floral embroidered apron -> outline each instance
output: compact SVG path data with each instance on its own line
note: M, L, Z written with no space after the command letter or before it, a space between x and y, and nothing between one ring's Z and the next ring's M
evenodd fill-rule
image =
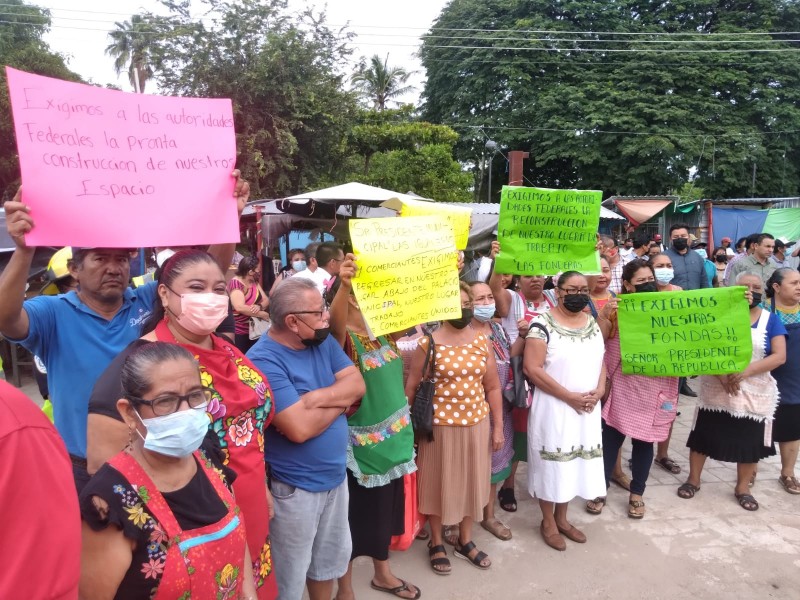
M207 410L212 422L210 427L217 436L225 458L223 462L238 474L232 486L244 519L253 567L253 573L259 600L274 600L277 596L277 584L272 568L264 452L264 432L274 416L274 407L271 390L265 376L227 339L212 334L213 348L209 350L197 346L178 343L164 322L157 324L155 331L158 340L179 344L194 355L199 364L202 384L212 390L213 396Z
M219 522L189 531L182 530L165 500L145 471L128 452L120 452L109 463L130 482L147 508L165 532L167 539L167 554L163 574L153 600L186 600L195 599L234 600L238 598L242 587L243 569L246 541L245 529L239 515L239 509L233 497L224 484L219 474L212 469L197 451L194 456L218 495L228 509L226 516Z
M350 442L348 448L347 465L359 483L365 487L377 487L416 470L413 447L413 431L410 425L409 407L403 387L403 361L383 336L379 337L380 348L368 352L356 335L349 335L358 356L360 369L366 385L366 392L357 411L348 419Z

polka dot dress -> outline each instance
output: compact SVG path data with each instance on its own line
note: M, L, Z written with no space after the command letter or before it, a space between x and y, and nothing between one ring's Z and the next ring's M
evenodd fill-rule
M460 346L452 346L436 344L435 369L434 425L470 426L480 422L490 413L483 386L483 377L486 371L488 352L488 344L484 335L478 334L471 343ZM419 344L425 346L428 339L422 338Z

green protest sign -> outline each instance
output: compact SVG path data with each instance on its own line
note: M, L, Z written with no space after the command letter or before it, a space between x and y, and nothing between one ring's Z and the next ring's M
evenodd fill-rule
M528 275L553 275L570 270L574 270L589 274L600 273L598 253L595 248L598 229L602 191L560 190L511 186L503 186L501 196L498 230L498 239L501 249L495 260L495 269L498 273Z
M752 344L749 310L744 287L727 287L675 292L623 294L618 297L618 319L623 373L650 376L685 376L724 374L743 371L751 360Z

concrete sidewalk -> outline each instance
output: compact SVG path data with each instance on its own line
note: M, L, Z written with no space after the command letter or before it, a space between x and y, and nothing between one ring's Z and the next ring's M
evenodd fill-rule
M645 496L647 514L641 522L627 518L628 493L612 484L602 516L587 514L582 498L572 501L569 519L590 538L584 546L567 541L567 552L556 552L545 545L538 532L541 514L537 505L527 493L526 464L520 465L516 489L519 511L509 514L496 507L497 516L513 529L513 539L502 543L476 524L473 541L494 561L489 571L481 571L452 555L452 548L447 546L453 573L446 577L435 575L428 564L426 542L416 541L407 552L392 553L391 561L394 574L419 586L423 598L435 600L572 599L657 600L695 598L706 600L755 599L800 600L800 497L787 494L777 481L781 466L778 455L761 462L753 494L761 505L757 512L747 512L738 505L733 494L736 472L735 465L708 460L703 473L701 491L691 500L680 499L675 492L688 473L688 450L685 445L694 414L695 402L681 396L681 415L675 423L670 455L684 469L680 475L672 475L654 464ZM372 561L363 557L356 560L353 577L357 600L386 600L389 595L371 589ZM23 380L23 391L41 405L41 398L33 380ZM623 447L624 466L630 453L630 442Z
M517 477L516 493L519 509L516 513L506 513L497 507L497 516L513 530L513 539L504 543L476 525L473 541L494 561L489 571L481 571L451 554L452 575L445 577L434 574L428 564L426 542L416 540L408 552L392 553L391 560L394 574L419 586L425 598L438 600L551 598L556 599L676 599L683 598L718 599L800 599L800 497L787 494L777 481L780 470L779 456L761 462L753 494L760 503L760 510L751 513L741 508L733 496L736 473L735 465L708 460L703 473L701 491L691 500L680 499L675 492L687 475L689 450L684 446L692 423L695 405L691 398L681 397L681 414L674 427L670 455L684 470L677 477L654 464L645 495L647 515L640 522L627 517L628 493L612 484L604 511L599 517L586 513L583 500L575 499L570 506L570 520L587 534L588 542L583 545L568 542L567 552L558 552L546 546L538 532L542 513L527 493L526 465L521 465ZM358 600L381 600L389 597L368 587L373 572L370 559L358 558L354 570L354 584ZM623 466L627 467L631 443L625 442Z

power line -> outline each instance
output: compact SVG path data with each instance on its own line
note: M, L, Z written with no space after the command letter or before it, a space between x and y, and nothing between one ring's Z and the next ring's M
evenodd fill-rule
M749 44L757 40L725 39L689 39L685 40L667 39L647 40L591 39L539 37L480 37L476 35L464 36L459 36L423 34L362 33L357 35L366 37L399 38L461 40L472 40L476 42L490 42L505 41L518 42L573 43L577 42L581 43L638 44ZM40 16L28 13L0 12L0 16L15 16L37 18L49 21L53 20L98 23L111 23L114 19L93 19L42 15ZM785 43L800 42L800 39L764 39L757 42L762 43ZM200 23L213 22L214 19L193 19L189 21ZM724 37L728 34L718 34Z
M777 131L753 131L749 132L739 131L708 133L698 133L694 134L667 132L638 132L602 130L584 126L577 126L570 129L527 127L512 127L485 125L472 125L453 123L443 123L451 128L479 130L485 136L485 129L501 131L513 131L533 133L538 132L549 132L566 133L586 135L599 134L642 136L685 137L723 137L790 134L800 133L800 129Z

